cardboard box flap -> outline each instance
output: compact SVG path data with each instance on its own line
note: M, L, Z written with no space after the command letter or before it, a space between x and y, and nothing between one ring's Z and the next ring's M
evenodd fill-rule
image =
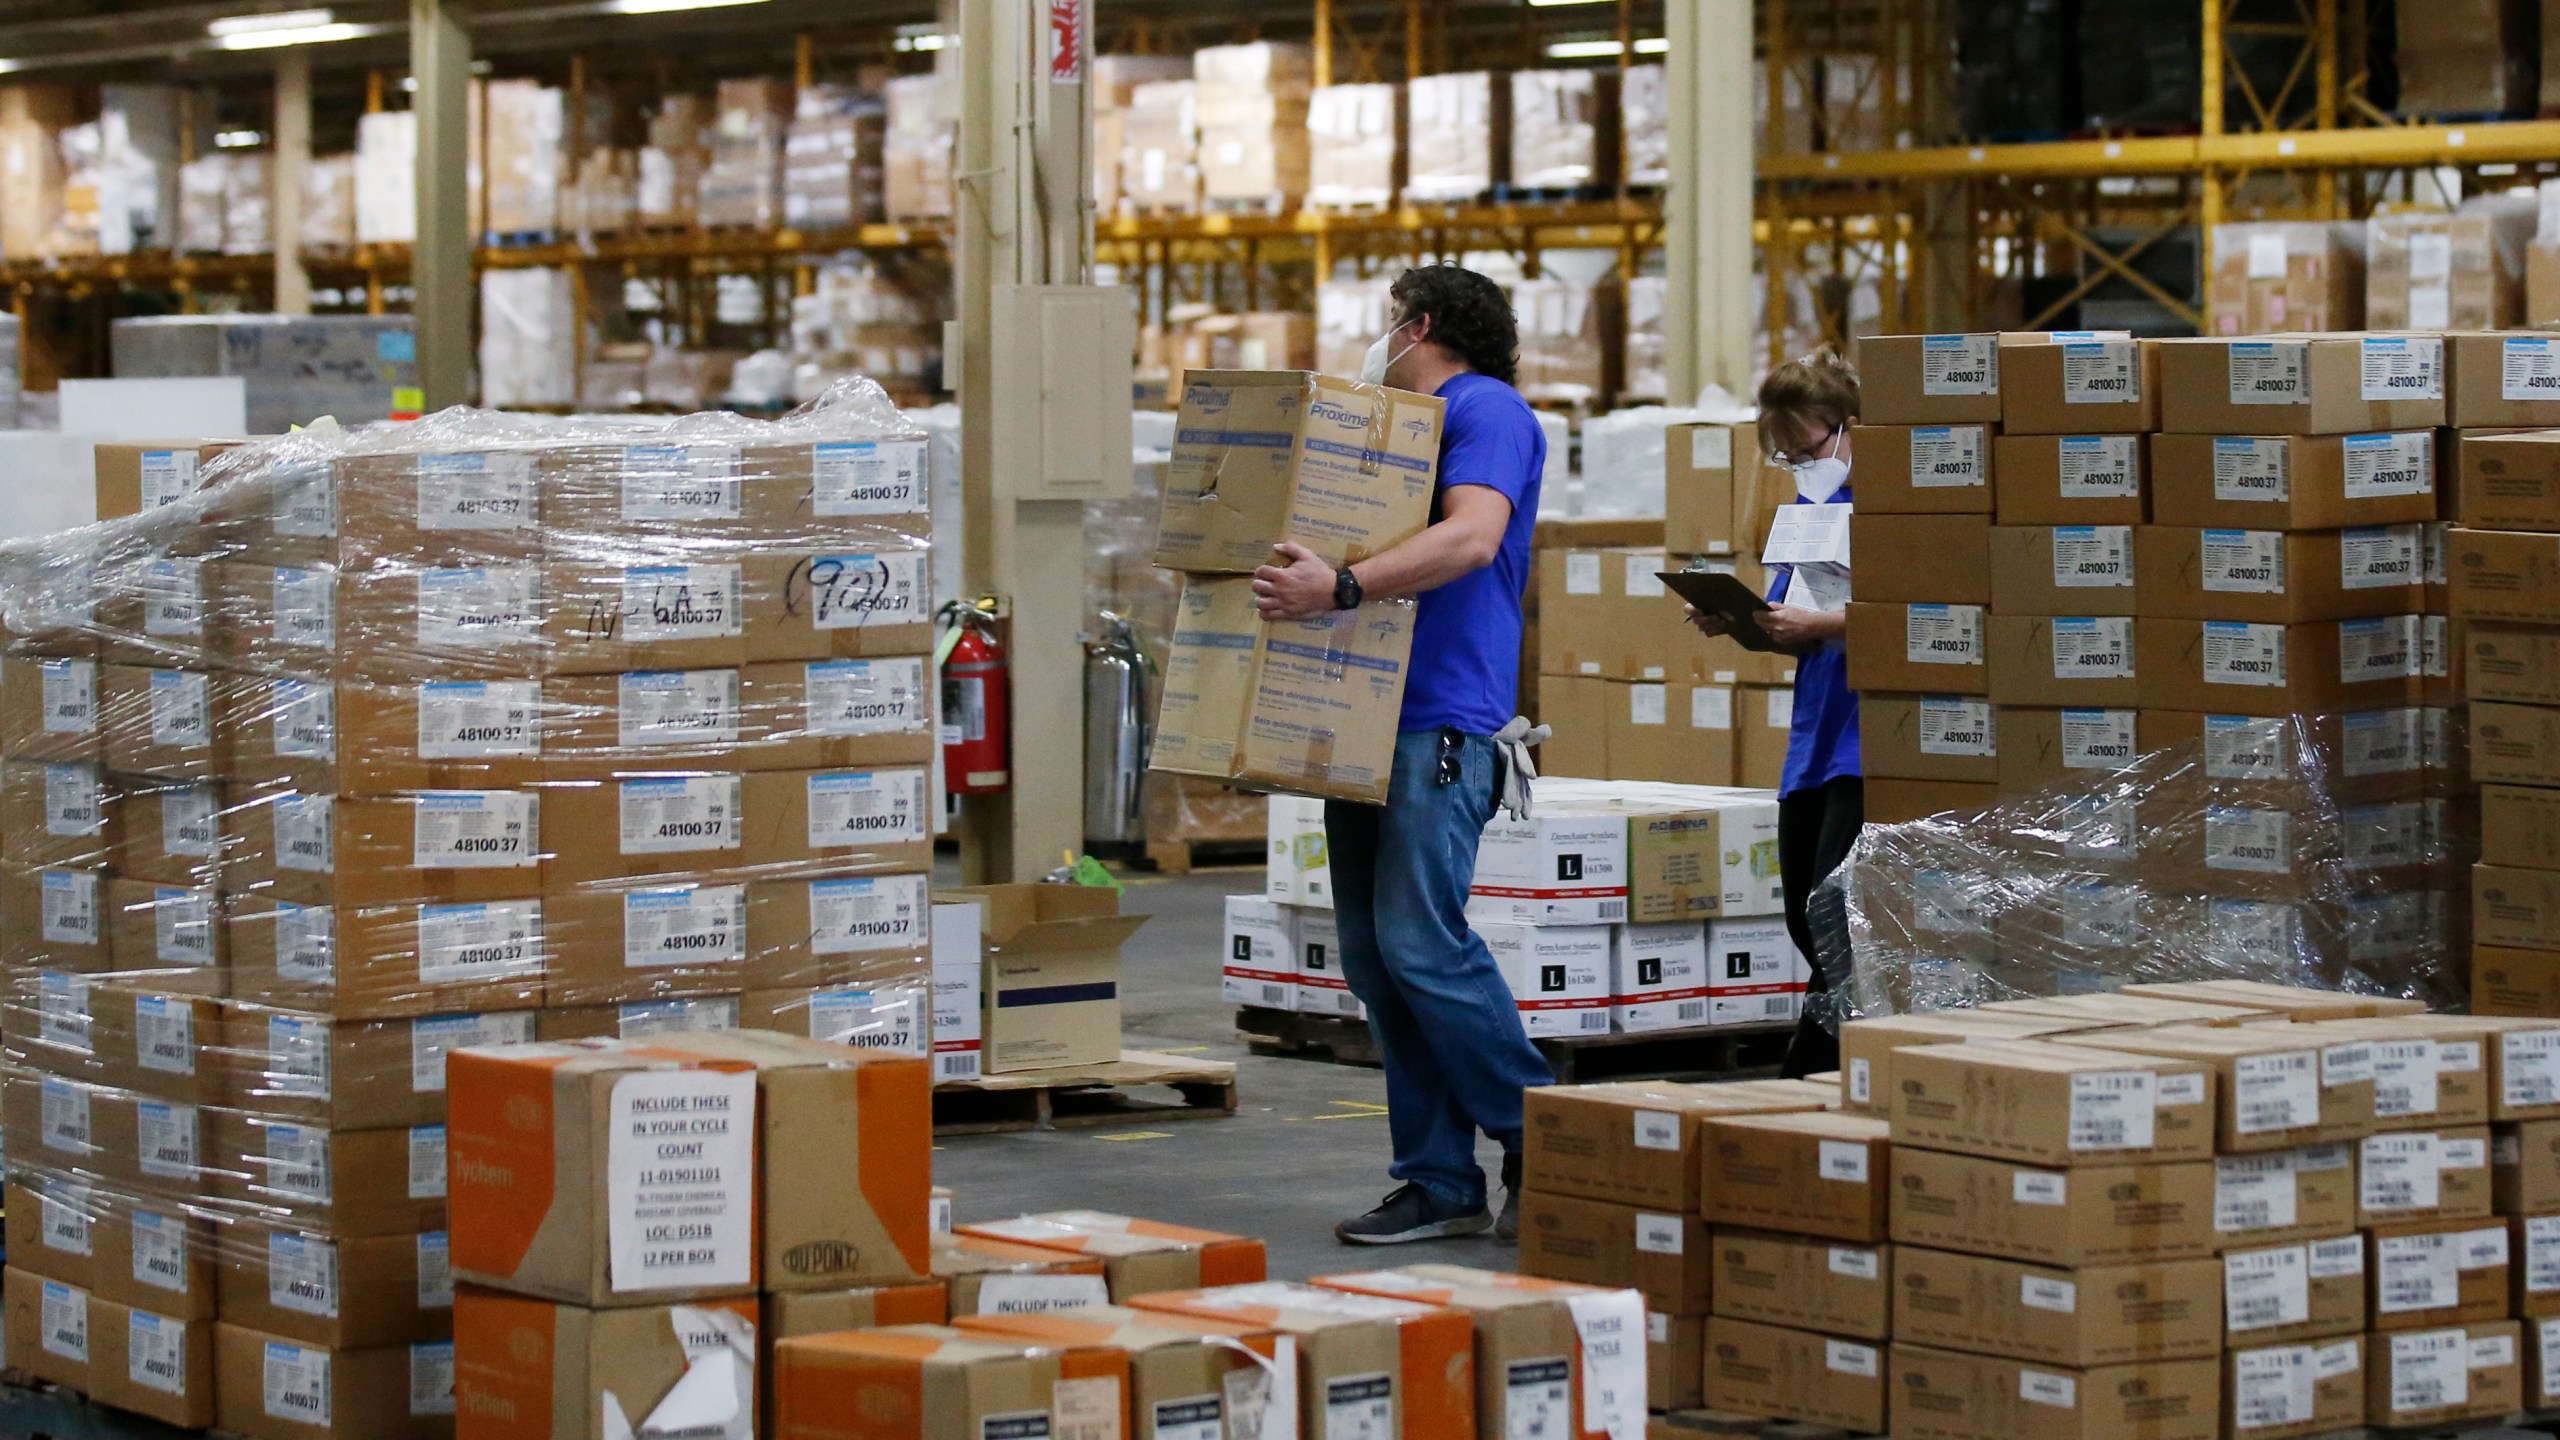
M1115 950L1147 923L1147 915L1125 916L1093 916L1067 920L1045 921L1020 929L1001 939L990 938L986 951L991 957L1005 954L1024 955Z

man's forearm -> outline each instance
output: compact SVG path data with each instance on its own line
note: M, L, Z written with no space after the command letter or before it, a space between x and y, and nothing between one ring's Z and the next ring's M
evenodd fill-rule
M1499 533L1489 542L1464 525L1444 521L1352 566L1366 596L1380 598L1411 596L1444 585L1491 563L1499 547Z

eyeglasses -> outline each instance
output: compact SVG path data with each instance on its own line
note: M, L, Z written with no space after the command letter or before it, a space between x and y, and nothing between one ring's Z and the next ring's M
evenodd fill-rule
M1445 729L1440 733L1435 782L1443 787L1458 783L1462 776L1462 736L1453 729Z

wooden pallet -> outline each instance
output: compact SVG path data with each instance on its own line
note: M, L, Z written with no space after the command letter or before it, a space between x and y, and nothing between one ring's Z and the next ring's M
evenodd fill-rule
M938 1085L933 1099L937 1136L1073 1128L1118 1124L1144 1124L1232 1115L1238 1102L1234 1063L1191 1060L1148 1052L1122 1050L1120 1060L1097 1065L986 1076ZM1128 1094L1132 1090L1170 1091L1172 1098Z
M1623 1079L1732 1079L1775 1074L1796 1027L1794 1022L1771 1022L1673 1031L1579 1037L1532 1037L1560 1084ZM1255 1053L1376 1067L1381 1061L1365 1020L1242 1006L1237 1011L1237 1028Z

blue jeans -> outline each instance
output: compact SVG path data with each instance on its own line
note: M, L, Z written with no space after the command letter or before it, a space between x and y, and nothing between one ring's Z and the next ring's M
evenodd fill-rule
M1483 1204L1487 1186L1474 1152L1478 1129L1514 1153L1521 1144L1524 1087L1553 1083L1549 1065L1525 1034L1512 994L1491 954L1463 916L1481 833L1496 809L1496 750L1486 736L1462 737L1456 781L1439 783L1440 731L1400 733L1386 804L1327 803L1326 817L1341 966L1347 985L1365 1004L1385 1069L1395 1179L1416 1184L1447 1202Z

